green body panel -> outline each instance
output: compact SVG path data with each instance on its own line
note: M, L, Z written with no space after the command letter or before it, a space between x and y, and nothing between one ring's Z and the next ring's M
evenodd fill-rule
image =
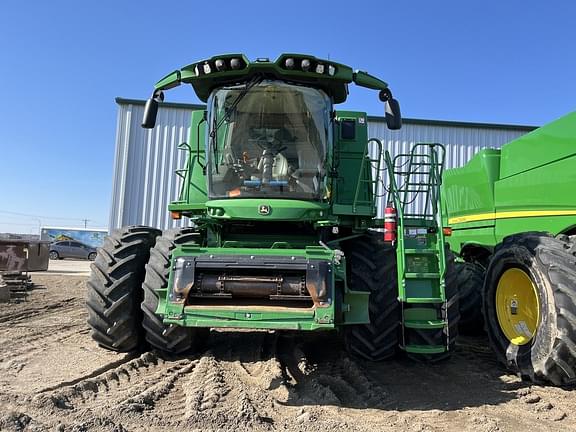
M334 170L336 174L332 180L333 208L333 215L359 215L373 217L377 214L373 193L373 184L371 162L367 157L368 153L367 117L365 113L346 111L336 111L336 117L337 121L334 136ZM343 126L346 121L348 129L353 128L353 136L344 137Z
M468 247L482 247L489 251L505 237L512 234L533 231L545 231L553 235L576 232L576 200L574 191L576 187L576 111L536 130L503 146L501 150L482 150L465 167L449 170L445 173L443 189L446 200L446 221L453 229L453 234L448 240L453 250L459 252Z
M202 167L206 165L205 149L206 133L205 111L192 111L191 118L190 133L187 143L180 144L179 149L187 152L186 164L184 168L177 170L176 173L182 180L178 201L174 202L169 205L169 211L175 211L186 212L190 214L205 212L205 204L207 200L206 177Z
M443 180L443 195L447 204L449 204L450 218L457 218L461 215L465 216L469 214L471 208L477 213L488 213L493 211L495 206L494 185L495 181L499 179L500 165L500 151L493 149L487 149L479 152L468 162L466 169L460 170L448 170L444 173Z
M501 158L501 180L505 178L552 163L559 160L576 154L575 142L576 138L576 111L554 121L505 145L502 149Z
M454 224L453 227L452 235L446 237L446 241L450 245L450 249L458 254L466 248L482 248L491 252L493 248L498 242L496 241L494 225L484 226L480 226L476 225L471 227L467 224Z
M214 219L258 220L263 222L277 220L281 220L288 221L292 220L305 221L314 221L324 219L328 216L329 204L320 202L286 199L241 198L243 199L226 199L206 201L207 214ZM261 205L267 206L268 213L263 214L259 211Z

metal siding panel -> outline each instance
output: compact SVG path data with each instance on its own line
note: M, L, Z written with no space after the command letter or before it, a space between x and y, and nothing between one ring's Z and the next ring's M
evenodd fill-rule
M120 223L120 214L122 210L122 190L126 177L123 170L125 163L125 151L127 147L123 144L126 140L124 134L126 121L125 120L127 112L124 105L118 108L117 118L117 122L115 142L115 150L112 189L112 194L111 207L109 219L109 227L117 227Z
M178 144L187 140L189 134L191 109L187 107L163 107L159 109L157 125L153 130L146 130L140 127L144 106L137 104L118 104L118 110L115 159L112 193L112 206L110 216L110 229L133 224L141 224L153 226L163 229L187 225L185 220L174 221L170 217L167 207L170 202L177 199L181 183L180 178L173 173L175 169L183 167L185 163L185 153L177 149ZM405 124L400 131L389 131L383 121L370 120L368 124L369 136L381 139L385 149L389 150L392 155L409 152L412 145L418 142L439 142L447 146L446 169L463 165L480 149L488 147L498 148L528 131L499 128ZM386 197L382 197L378 206L378 215L382 216ZM414 205L413 211L423 210L423 196ZM387 186L387 173L382 173L383 179Z
M157 126L151 130L141 128L140 123L143 113L143 106L130 104L128 105L119 105L118 128L116 139L116 160L114 168L114 175L112 205L110 220L110 229L133 224L142 224L164 229L176 226L185 226L185 221L172 221L167 208L169 203L177 198L181 180L174 174L175 169L182 167L185 163L184 153L176 147L188 138L191 110L161 107L158 114Z
M526 131L508 130L500 128L459 127L439 126L435 125L405 124L400 131L391 131L386 128L385 122L372 120L368 124L368 136L382 140L383 146L393 156L400 153L408 153L413 145L420 142L441 143L446 146L446 155L445 168L447 169L461 166L468 162L472 156L481 149L489 147L499 148L504 144L526 133ZM425 196L421 194L409 208L410 212L419 213L424 210ZM378 216L383 218L383 210L386 203L386 196L379 199L378 208ZM388 187L388 173L381 173L384 183L384 187Z

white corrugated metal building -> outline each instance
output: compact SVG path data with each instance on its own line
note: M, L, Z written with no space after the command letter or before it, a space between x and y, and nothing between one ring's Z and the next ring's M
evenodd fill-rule
M118 110L112 200L109 228L113 229L124 225L141 224L162 228L185 224L186 220L172 221L167 209L169 202L178 199L179 179L173 172L185 165L185 152L176 149L179 144L188 140L191 110L204 108L198 105L167 103L160 105L156 127L152 130L140 128L144 107L144 101L117 98ZM368 116L368 136L380 139L391 154L407 153L413 144L419 142L435 142L444 144L447 150L446 168L458 167L464 164L480 149L488 147L496 148L534 129L530 126L505 125L426 120L404 119L402 130L392 131L387 129L383 118Z

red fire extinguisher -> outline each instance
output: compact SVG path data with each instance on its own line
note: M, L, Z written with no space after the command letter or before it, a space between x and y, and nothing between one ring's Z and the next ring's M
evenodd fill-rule
M396 210L392 205L387 205L384 212L384 241L394 243L397 238L397 215Z

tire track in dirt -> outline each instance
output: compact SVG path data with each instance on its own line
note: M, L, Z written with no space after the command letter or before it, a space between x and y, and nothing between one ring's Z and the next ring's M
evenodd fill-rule
M44 389L35 399L36 405L51 405L57 408L74 409L89 408L97 410L106 410L113 408L121 411L134 412L140 412L153 406L155 402L166 396L179 378L193 370L198 360L183 359L175 361L167 361L160 357L154 352L148 352L136 358L128 358L120 362L111 364L97 375L79 379L72 383L63 383L53 388Z
M233 427L257 430L261 428L264 417L260 414L260 410L254 404L249 390L245 385L233 372L234 368L233 363L219 358L217 361L212 353L206 353L183 387L186 395L185 404L184 419L188 425L201 424L205 427L214 428Z
M270 348L271 338L264 332L245 332L236 334L229 332L213 332L212 348L202 356L196 368L183 381L182 387L185 402L182 420L189 426L201 425L208 428L218 429L261 430L268 429L270 424L274 422L273 394L265 391L269 386L268 372L269 364L273 361L267 352Z
M215 408L219 401L230 392L230 388L224 381L223 373L222 369L211 353L206 353L202 358L193 372L188 378L187 383L183 386L185 394L185 401L184 418L187 419L193 417L200 412L206 411Z
M75 309L81 309L83 306L79 298L66 298L58 301L56 303L44 304L38 307L32 306L25 309L7 313L0 316L0 327L4 327L3 323L9 323L10 326L23 321L30 321L40 315L44 318L47 315L58 313L59 314L66 314L68 310Z
M0 368L12 361L17 360L24 360L38 355L38 352L53 348L54 344L61 344L74 337L81 337L89 334L89 329L82 328L77 324L71 324L71 325L59 327L55 332L46 333L46 331L39 331L32 335L26 335L26 338L19 337L12 340L4 340L0 352Z
M374 407L382 407L390 403L389 396L385 390L367 375L360 362L350 358L341 348L337 337L331 337L327 335L322 343L316 343L316 337L299 336L291 340L286 340L279 343L277 355L282 369L285 370L285 376L294 380L294 389L301 404L308 405L332 405L359 408Z
M190 425L203 425L210 428L232 427L255 429L268 429L272 424L278 427L287 427L297 419L305 419L311 415L304 410L318 411L314 418L323 416L321 407L379 408L389 403L388 394L377 384L370 381L362 367L339 350L339 346L332 347L330 343L320 346L321 353L311 349L300 335L261 332L239 333L213 332L212 349L203 355L195 369L183 380L182 389L185 403L183 420ZM170 401L181 400L181 392ZM326 415L324 421L330 422L330 416ZM170 414L178 412L173 406Z

